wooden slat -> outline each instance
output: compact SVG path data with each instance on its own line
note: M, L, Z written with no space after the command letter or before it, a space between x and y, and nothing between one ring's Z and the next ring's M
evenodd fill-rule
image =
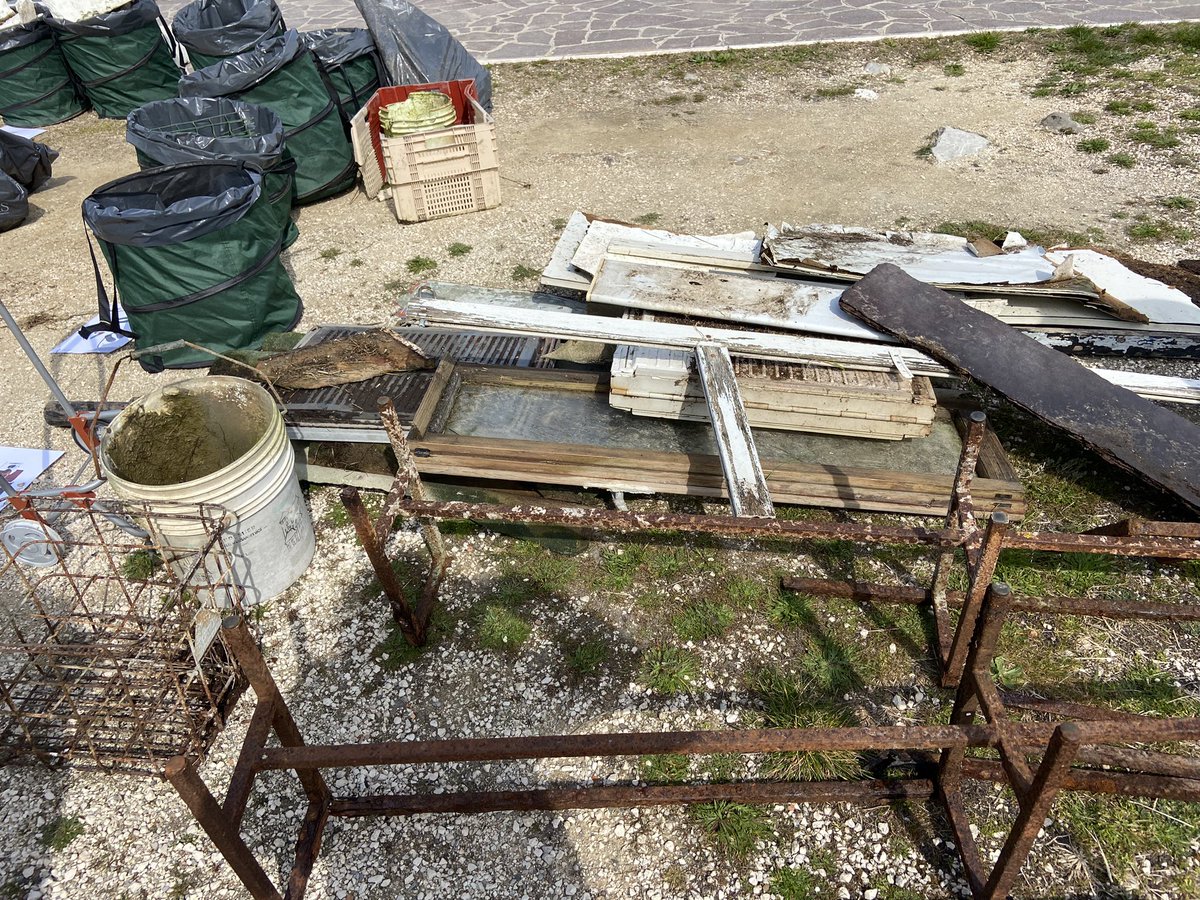
M696 364L708 409L723 471L726 479L732 510L735 516L775 517L770 495L738 387L731 358L725 348L704 344L695 349Z
M1063 355L958 302L939 289L918 282L893 265L881 265L843 294L841 304L851 313L937 355L952 367L999 391L1017 405L1077 438L1109 461L1176 495L1195 509L1200 509L1200 428L1181 417L1108 382Z

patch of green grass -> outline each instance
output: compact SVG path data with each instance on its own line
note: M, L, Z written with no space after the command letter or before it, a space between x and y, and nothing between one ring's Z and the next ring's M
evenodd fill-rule
M754 608L765 593L769 595L775 593L771 585L766 585L757 578L742 575L734 574L727 577L722 584L722 588L725 595L731 603L740 608Z
M1193 233L1187 229L1179 227L1166 220L1155 220L1143 217L1139 217L1136 221L1127 226L1126 231L1127 235L1135 241L1172 240L1182 243L1190 241Z
M619 591L627 590L634 582L637 571L645 559L646 551L642 545L627 544L603 550L601 554L602 585L610 590Z
M695 654L680 648L667 645L658 645L647 650L644 655L640 673L640 680L649 688L659 693L666 694L683 693L690 689L699 672L699 661Z
M733 780L734 774L743 758L739 754L729 753L721 753L704 757L701 766L703 772L710 782L717 783L725 783Z
M707 600L701 600L686 606L672 619L672 626L678 638L684 642L705 640L723 635L732 625L734 614L733 609L727 605Z
M564 217L553 217L550 221L550 227L556 231L561 231L567 227L568 219Z
M678 547L652 547L646 549L643 556L645 566L648 572L655 578L665 579L675 576L690 562L691 555L686 549Z
M430 645L430 643L420 647L410 644L406 639L402 630L394 622L389 624L389 632L372 650L372 658L379 667L387 672L397 672L417 660Z
M1065 792L1059 796L1051 814L1064 829L1076 845L1093 859L1095 869L1101 873L1110 870L1117 881L1136 869L1136 860L1153 855L1179 861L1193 858L1192 844L1200 837L1200 804L1165 800L1146 800Z
M521 593L541 599L548 599L567 590L579 575L579 565L575 560L552 552L533 541L515 541L509 546L503 565L504 575L522 583Z
M5 881L4 885L0 885L0 897L3 900L23 900L27 895L27 888L19 875L13 875Z
M605 642L598 640L589 640L578 643L566 652L565 657L568 668L577 675L583 676L595 674L609 659L611 655L609 647Z
M978 53L992 53L1000 47L1003 41L1003 37L1000 33L991 31L985 31L972 34L967 36L963 39L965 44Z
M724 50L704 53L693 53L688 58L689 63L725 67L731 66L738 62L738 54L733 51L728 51Z
M1173 210L1190 211L1196 208L1196 201L1188 197L1182 196L1169 196L1159 200L1159 205L1165 208Z
M1132 114L1133 109L1131 100L1125 99L1115 99L1105 104L1105 111L1115 115L1119 115L1123 116Z
M635 218L634 221L636 224L648 227L653 226L661 222L662 217L660 213L656 212L647 212Z
M855 88L853 85L841 85L837 86L822 87L814 91L813 96L819 99L834 99L841 98L853 95Z
M689 807L689 814L702 828L724 854L735 859L744 859L752 853L759 841L766 841L772 836L773 832L767 812L759 807L725 801L717 801L709 803L697 804Z
M1095 588L1118 585L1124 579L1125 563L1113 557L1100 554L1078 553L1053 553L1036 551L1004 550L996 569L996 579L1007 583L1018 595L1029 596L1063 595L1076 597L1085 595Z
M1097 117L1094 113L1080 110L1072 113L1072 118L1080 124L1087 125L1095 124Z
M677 105L687 102L688 98L686 94L676 93L663 97L654 99L650 102L654 105Z
M473 248L472 246L461 242L454 242L447 247L447 251L450 256L456 258L464 256L470 253Z
M1200 121L1200 107L1191 107L1181 111L1176 115L1181 119L1188 121Z
M406 263L406 268L409 273L416 275L422 274L436 269L438 265L437 261L431 258L423 256L416 256L409 259Z
M479 617L478 626L478 640L480 645L486 649L516 653L532 634L532 627L526 620L506 606L490 604L485 606Z
M962 64L958 62L952 62L943 66L943 72L946 76L953 77L963 77L966 73L966 67Z
M678 784L687 781L689 770L689 757L684 754L662 754L641 756L639 768L641 780L649 784Z
M1084 686L1086 698L1136 714L1185 718L1200 715L1200 701L1182 692L1175 683L1169 672L1150 661L1140 660L1113 681L1093 682Z
M390 292L402 292L406 290L408 286L408 282L403 279L391 279L384 282L383 285L384 290Z
M761 696L764 707L764 727L772 728L838 727L856 724L852 715L842 706L814 699L811 682L797 680L772 667L760 669L751 678L751 685ZM768 754L763 763L763 771L771 777L799 781L860 778L862 768L856 753L845 751L801 751Z
M1082 139L1076 144L1076 148L1083 153L1092 154L1102 153L1110 149L1111 145L1110 141L1101 137Z
M1121 151L1106 156L1106 161L1115 166L1122 169L1131 169L1135 167L1137 162L1136 158L1131 154L1125 151Z
M1170 149L1178 146L1180 142L1177 130L1173 128L1159 128L1155 123L1147 121L1136 123L1134 129L1129 132L1128 136L1131 141L1157 149Z
M818 889L820 885L825 883L825 879L818 879L811 870L791 867L782 867L772 874L770 881L770 891L784 900L810 900L818 895Z
M340 256L343 252L342 248L336 247L330 247L320 251L319 255L322 260L330 261L335 259Z
M44 847L53 851L60 852L64 850L77 838L83 834L84 830L83 822L76 816L58 816L44 827L41 836L41 842Z
M163 563L161 558L155 551L147 549L132 552L123 562L121 571L125 579L132 581L148 581L156 571L162 567Z
M811 605L814 599L809 595L783 590L771 598L766 609L766 615L773 624L783 627L811 626L817 621Z
M530 281L538 278L541 274L541 270L527 266L523 264L519 264L514 266L510 273L511 280L519 282L524 281Z
M1026 683L1024 671L1018 666L1010 662L1002 656L997 656L992 659L991 670L992 677L1003 687L1007 689L1014 689Z
M358 268L362 267L366 264L364 260L358 257L353 257L349 262L349 266L352 268Z

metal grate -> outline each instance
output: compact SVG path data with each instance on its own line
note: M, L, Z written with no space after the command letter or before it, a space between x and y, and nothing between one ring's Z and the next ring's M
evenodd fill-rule
M156 772L174 755L200 759L224 723L226 710L241 688L241 677L219 636L222 617L240 611L243 591L232 579L231 561L223 544L225 511L221 507L120 502L34 498L23 515L10 508L0 514L0 590L8 599L0 614L0 763L39 761L97 769ZM178 549L184 539L197 549Z
M378 376L361 382L316 389L281 390L281 397L288 407L288 424L334 423L378 425L377 398L385 396L391 399L403 422L410 422L434 375L431 370ZM422 329L403 329L403 335L431 358L439 360L449 358L462 363L498 366L549 368L554 364L543 355L559 344L558 340L486 334L475 334L444 330ZM372 329L354 326L330 325L314 329L300 342L299 347L313 346L335 338Z

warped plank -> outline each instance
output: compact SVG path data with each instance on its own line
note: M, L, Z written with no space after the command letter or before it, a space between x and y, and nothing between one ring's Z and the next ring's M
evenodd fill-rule
M735 516L760 517L775 517L770 495L738 387L732 361L726 349L710 344L701 344L695 350L696 366L708 409L723 471L728 485L731 507Z
M419 299L409 302L400 315L409 322L459 327L481 332L575 338L603 343L692 350L698 343L715 343L726 348L732 355L786 362L803 362L876 371L894 371L893 353L900 358L912 373L932 377L949 377L952 371L926 354L904 347L892 347L825 338L748 332L697 325L679 325L605 317L524 310ZM1137 379L1120 370L1089 369L1064 355L1063 361L1121 387L1128 383L1132 391L1154 394L1160 384L1169 385L1173 398L1200 401L1200 380L1139 375ZM997 320L964 307L1024 341L1025 337Z
M658 265L650 261L630 260L608 256L598 268L588 294L589 303L694 316L874 342L893 343L894 339L862 324L844 313L838 305L842 287L798 279L757 276L738 272Z
M1200 509L1200 427L1102 378L1054 350L1045 347L980 312L963 306L943 291L915 280L894 265L879 266L843 294L841 304L852 314L938 356L951 367L999 391L1017 405L1070 434L1109 461L1178 496L1195 509Z

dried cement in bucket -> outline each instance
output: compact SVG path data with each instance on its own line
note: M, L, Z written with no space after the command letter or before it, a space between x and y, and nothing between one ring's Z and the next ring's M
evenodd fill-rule
M295 472L294 455L280 415L267 391L252 382L233 377L202 377L176 383L132 402L113 422L105 434L100 451L101 464L117 496L154 503L207 503L223 506L234 520L226 532L225 544L234 560L234 577L246 588L246 603L262 602L286 590L307 568L316 546L311 521ZM196 550L205 537L199 528L174 523L161 529L169 545Z

